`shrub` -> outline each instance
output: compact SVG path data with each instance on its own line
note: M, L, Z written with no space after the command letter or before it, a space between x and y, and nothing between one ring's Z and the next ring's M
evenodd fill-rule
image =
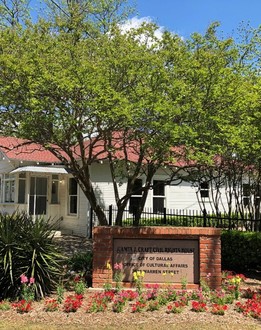
M68 266L72 270L79 273L83 272L84 273L91 272L92 270L92 261L93 257L92 256L92 252L89 251L85 253L76 253L70 258L66 262Z
M71 257L66 260L65 265L69 272L68 275L73 274L75 277L75 273L79 274L84 279L87 284L87 286L91 286L92 264L93 257L92 252L89 251L85 253L77 253L75 254Z
M246 271L251 268L254 269L258 269L260 267L261 253L261 232L250 232L228 231L224 231L221 236L222 256L222 269L229 269L237 271Z
M23 274L29 278L34 278L35 298L41 298L51 292L56 288L61 272L61 262L63 258L57 247L53 241L53 235L56 224L51 224L50 219L46 221L43 217L34 219L30 216L24 213L15 213L11 215L0 214L0 299L11 298L17 298L21 293L21 280L20 276Z

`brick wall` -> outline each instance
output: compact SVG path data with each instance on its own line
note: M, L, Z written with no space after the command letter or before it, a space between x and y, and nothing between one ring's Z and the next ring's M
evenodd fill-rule
M113 275L112 270L106 268L107 261L112 265L113 261L113 240L117 238L126 239L159 239L198 240L199 244L199 278L207 281L207 276L210 272L211 275L208 281L211 288L215 289L221 287L221 241L220 237L221 233L221 229L211 228L187 227L150 227L134 228L112 227L94 227L93 232L93 287L102 288L105 283L113 283ZM191 283L186 286L192 289L198 288L199 284L200 283ZM133 284L128 282L123 285L130 288ZM176 286L181 288L181 283Z

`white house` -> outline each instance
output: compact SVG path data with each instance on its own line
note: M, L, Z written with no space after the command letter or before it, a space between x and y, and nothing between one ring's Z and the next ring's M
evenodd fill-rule
M48 218L61 218L60 229L64 232L82 236L85 236L89 234L90 206L88 201L72 176L54 155L40 146L34 143L22 145L23 140L11 137L0 137L0 212L12 213L16 211L24 211L34 216L43 215ZM169 209L192 210L200 210L200 206L197 198L198 187L191 187L191 184L184 182L178 185L167 185L163 183L166 181L166 171L163 169L158 171L154 178L154 183L157 182L157 188L150 190L146 203L146 207L156 210L162 207ZM110 205L115 205L113 189L108 163L105 160L91 165L91 179L94 184L96 193L101 204L106 208ZM207 197L208 193L208 186L203 186L201 188L206 197L205 201L207 206L209 202ZM139 195L132 196L129 207L132 207ZM126 186L123 182L119 187L121 193L124 194ZM143 184L142 178L136 181L138 186Z

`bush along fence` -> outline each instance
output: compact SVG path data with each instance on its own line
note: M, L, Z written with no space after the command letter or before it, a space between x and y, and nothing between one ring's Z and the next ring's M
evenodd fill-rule
M261 273L261 232L248 232L223 230L221 236L221 249L222 269L227 269L245 272L252 270L257 274Z
M164 208L160 211L155 212L151 209L145 208L142 213L138 223L138 226L169 226L202 227L209 227L220 228L228 230L249 231L261 232L261 220L253 219L252 215L246 213L243 217L236 213L231 214L230 216L221 214L219 215L213 214L205 210L201 211L191 210L182 210L168 209ZM127 208L123 214L123 218L122 225L125 226L137 226L137 225L135 210L134 208L131 213ZM110 205L105 211L110 226L114 226L117 213L117 207ZM94 226L98 223L94 212L91 209L91 221Z

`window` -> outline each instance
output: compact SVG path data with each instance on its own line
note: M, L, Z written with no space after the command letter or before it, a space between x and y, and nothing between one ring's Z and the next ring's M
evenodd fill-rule
M163 212L165 201L165 183L164 181L154 180L153 183L153 213Z
M243 184L243 203L244 207L248 206L250 203L251 188L250 184Z
M48 181L46 177L31 177L30 180L30 186L29 207L29 214L36 215L40 215L47 214L47 193Z
M76 215L77 213L77 203L78 197L77 193L78 187L76 180L73 178L69 178L69 199L68 204L69 208L68 210L69 214Z
M208 198L209 196L209 183L207 182L204 182L200 183L200 194L201 198Z
M12 175L6 174L4 177L4 202L6 202L10 203L14 202L14 198L15 184L14 176Z
M58 204L59 202L59 176L57 175L52 175L52 179L51 192L51 204Z
M141 199L142 193L142 179L136 179L134 183L134 185L132 191L132 195L130 199L129 206L129 212L132 213L138 208Z
M18 203L24 204L25 202L26 183L26 175L25 173L21 173L19 174L19 178L18 195Z

